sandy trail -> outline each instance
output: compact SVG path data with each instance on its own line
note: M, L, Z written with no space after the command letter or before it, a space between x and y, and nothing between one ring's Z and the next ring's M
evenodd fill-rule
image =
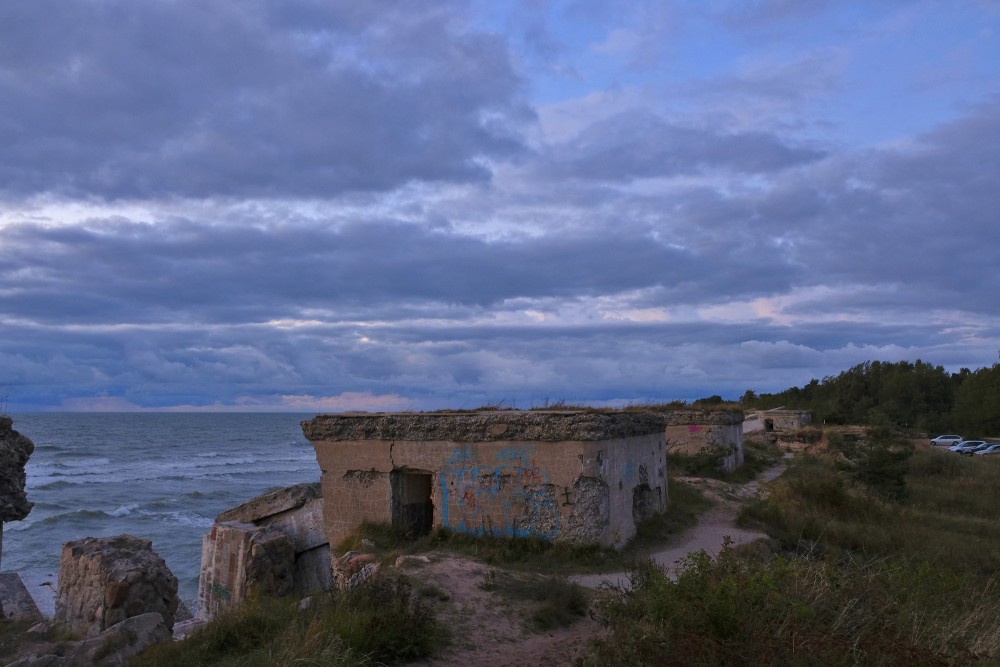
M551 667L574 664L576 660L586 654L588 640L608 632L592 615L581 619L569 627L547 632L533 632L527 629L524 622L531 605L484 590L481 584L490 574L490 566L473 560L443 553L430 553L428 564L405 567L406 572L414 581L417 588L432 586L444 595L430 601L439 619L450 632L452 641L444 651L430 659L410 664L422 667L490 667L536 665ZM735 544L744 544L766 536L762 533L736 528L734 522L740 507L745 501L760 496L762 484L775 478L784 471L785 465L781 464L764 471L755 480L744 485L736 485L706 478L681 478L698 487L716 502L712 508L700 516L698 525L689 530L681 543L651 554L652 559L671 570L689 553L700 550L716 556L728 535ZM627 572L571 576L571 580L591 588L597 588L606 583L619 585L628 583Z
M742 502L761 496L761 484L776 479L785 469L787 465L783 462L764 471L754 480L744 485L735 487L716 480L701 478L679 478L684 481L700 486L701 490L716 501L716 505L699 517L698 524L689 530L681 543L650 554L650 558L671 573L676 572L680 562L692 552L703 551L714 557L720 552L727 537L731 539L734 547L767 537L766 533L743 529L735 526L735 520ZM571 576L571 580L589 588L597 588L607 585L618 587L628 586L628 572Z

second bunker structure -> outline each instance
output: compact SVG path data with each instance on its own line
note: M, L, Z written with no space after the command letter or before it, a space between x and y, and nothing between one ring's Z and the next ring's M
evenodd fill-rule
M363 522L390 522L417 536L437 525L468 534L506 536L536 536L547 540L622 547L636 534L636 524L665 509L667 502L666 454L663 418L653 413L620 411L482 411L443 413L351 413L322 415L302 423L304 435L313 443L322 473L324 527L331 545L335 545Z

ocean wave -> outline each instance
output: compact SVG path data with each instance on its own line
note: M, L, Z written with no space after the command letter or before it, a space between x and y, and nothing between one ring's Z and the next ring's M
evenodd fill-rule
M49 526L69 521L74 521L92 519L103 519L112 518L110 514L101 510L80 509L57 514L44 518L36 523L40 526Z
M65 468L78 468L98 466L105 466L111 463L111 459L105 456L93 455L87 455L83 453L74 452L63 457L57 455L58 459L54 465Z
M210 528L215 521L211 518L205 517L194 513L179 511L150 515L157 518L165 523L177 525L206 528Z
M108 516L118 518L130 516L137 512L139 508L139 504L133 502L132 504L122 505L107 513Z
M29 479L29 490L38 489L55 490L67 488L78 484L85 483L81 481L72 481L65 479L60 479L51 481L45 480L39 480L35 479L33 484Z

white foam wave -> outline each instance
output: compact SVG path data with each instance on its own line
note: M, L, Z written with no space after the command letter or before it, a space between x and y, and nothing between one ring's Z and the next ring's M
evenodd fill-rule
M130 516L136 513L139 508L139 504L133 502L132 504L122 505L107 513L110 517L118 518Z

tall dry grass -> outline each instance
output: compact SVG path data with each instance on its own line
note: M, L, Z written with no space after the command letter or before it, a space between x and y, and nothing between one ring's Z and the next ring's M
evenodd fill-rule
M824 457L800 456L783 476L772 483L769 497L746 508L741 521L766 530L773 537L770 549L726 550L715 560L702 553L691 555L675 582L651 564L642 565L633 573L632 590L619 590L601 609L612 631L607 639L596 642L588 665L755 664L839 664L898 665L991 663L1000 659L1000 510L1000 457L965 458L945 452L918 450L909 460L876 458L863 446L846 458L841 450ZM889 495L873 470L893 477Z

